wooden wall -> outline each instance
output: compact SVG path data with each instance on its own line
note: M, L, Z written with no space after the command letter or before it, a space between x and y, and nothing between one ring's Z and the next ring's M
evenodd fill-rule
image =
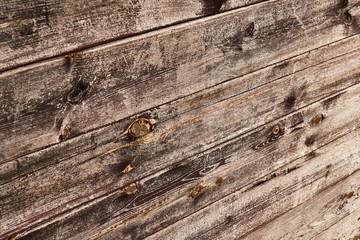
M30 0L0 0L0 239L169 239L173 240L186 239L325 239L360 240L360 0L105 0Z

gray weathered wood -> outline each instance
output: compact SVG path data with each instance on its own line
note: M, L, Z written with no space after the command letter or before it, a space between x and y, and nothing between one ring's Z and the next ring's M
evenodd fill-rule
M4 143L0 146L1 162L33 152L59 142L59 131L64 126L70 126L72 130L70 138L179 98L269 65L344 38L359 32L356 11L351 25L344 18L344 9L339 7L338 0L324 1L286 1L266 2L237 10L227 12L220 15L199 20L120 41L79 53L73 57L61 57L4 73L0 77L1 103L0 137ZM287 40L283 41L285 35Z
M199 108L204 107L250 90L280 78L300 71L319 63L349 52L354 51L360 46L360 34L355 36L323 47L287 60L278 64L271 65L268 67L253 73L218 86L201 91L195 94L163 105L158 108L153 110L155 115L165 121L192 110ZM126 125L132 120L125 119L125 120L81 136L73 140L63 142L48 149L0 165L0 183L8 182L13 178L28 172L34 171L45 166L55 163L86 152L92 149L112 141L117 136L126 129Z
M268 124L243 136L235 138L204 153L193 157L172 168L139 181L140 189L139 193L134 196L126 196L119 190L81 207L52 220L56 222L48 226L45 222L44 229L32 230L24 234L27 239L42 239L48 234L61 239L82 239L94 234L115 223L121 223L114 233L117 239L141 239L190 214L210 204L235 191L245 192L249 189L255 188L274 178L287 174L306 165L314 156L323 157L321 148L332 143L333 141L359 127L360 113L354 114L350 108L338 114L350 104L360 104L359 96L360 86L357 86L323 100L291 115ZM194 200L188 199L187 194L202 181L207 185L211 182L216 182L222 177L226 177L223 182L210 185L209 189L204 191ZM273 126L280 123L286 129L285 134L269 142L269 132ZM318 126L314 127L311 123L314 118L319 112L326 115L325 120ZM84 226L82 219L86 219L86 232L80 231ZM313 145L309 145L307 139L314 139ZM323 176L331 174L325 171ZM334 167L326 169L331 172ZM316 139L312 138L316 133ZM257 151L253 150L257 145ZM71 225L72 231L68 231Z
M161 117L156 130L145 138L129 143L126 139L119 142L106 144L86 153L17 178L1 187L1 196L5 205L1 209L5 219L4 228L14 227L13 231L47 219L55 214L117 189L132 181L139 179L175 164L184 159L243 133L333 94L352 85L359 83L359 52L355 51L322 64L304 70L261 87L219 102L212 105L194 109L174 118L161 122ZM122 175L120 168L125 162L130 162L137 169L131 174ZM96 157L103 152L119 145L128 146L106 156ZM238 82L234 81L224 84L230 89L235 90ZM188 102L179 101L180 106ZM190 131L197 128L197 132ZM226 122L223 116L227 116ZM26 164L26 158L22 161ZM22 217L16 217L21 213Z
M180 1L164 0L145 0L136 1L132 0L108 1L94 0L90 1L82 0L75 1L43 0L25 1L19 0L0 0L0 71L38 60L100 44L161 27L217 13L223 11L256 3L265 0L228 0L226 4L222 5L223 0L184 0Z
M360 185L359 181L360 177L360 171L345 179L334 186L328 189L306 202L295 208L278 218L243 238L247 240L260 239L277 240L300 239L353 239L356 233L360 234L360 229L356 228L359 224L360 204ZM286 227L283 226L286 222Z
M236 192L219 201L204 208L192 215L166 228L147 238L150 239L239 239L260 225L271 220L293 208L314 196L320 191L337 183L360 169L360 143L358 140L360 137L360 131L358 130L317 151L318 155L311 159L307 164L296 170L284 176L277 177L254 189L246 193L240 192ZM327 175L328 165L331 165L331 173ZM110 239L107 235L102 239Z
M358 240L360 237L359 221L360 209L357 204L357 206L354 206L354 207L356 211L352 214L346 217L337 223L330 227L320 234L314 237L312 240L318 239L321 240L325 240L333 238L333 239L348 240L346 239L354 240Z

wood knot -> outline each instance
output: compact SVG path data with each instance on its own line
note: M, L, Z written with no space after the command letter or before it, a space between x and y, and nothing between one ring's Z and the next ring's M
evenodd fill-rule
M255 25L254 22L251 22L247 27L245 30L244 36L247 37L252 37L254 34Z
M125 194L130 196L135 194L137 193L139 189L138 184L134 182L135 183L128 184L130 185L125 186L122 188L122 192L126 193Z
M79 81L72 89L69 93L67 97L68 102L72 104L77 104L81 102L85 97L88 92L90 87L88 84L81 81Z
M345 26L349 27L351 26L353 22L353 18L351 14L348 10L347 10L343 13L344 17Z
M71 128L67 125L65 125L61 127L59 133L59 140L62 141L66 140L70 135L71 131Z
M313 118L311 122L311 126L315 126L319 125L324 119L326 117L322 114L319 114L317 115Z
M156 123L156 120L154 119L140 118L132 122L129 127L127 133L133 137L138 138L142 137L148 134L153 130Z

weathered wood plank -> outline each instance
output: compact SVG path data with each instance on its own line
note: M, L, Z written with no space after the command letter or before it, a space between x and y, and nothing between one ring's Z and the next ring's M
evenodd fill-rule
M219 201L204 208L192 215L154 234L145 239L239 239L260 225L269 221L293 208L311 198L324 189L344 179L353 173L359 171L360 167L360 144L358 140L360 137L360 131L356 131L317 151L317 155L303 166L284 176L274 178L264 184L259 186L252 190L245 193L241 192L236 192ZM327 174L329 164L331 164L331 174ZM108 239L114 236L109 235L101 239Z
M89 152L18 178L0 187L4 206L1 210L6 219L4 227L15 226L14 230L37 223L65 210L117 189L128 183L178 163L183 159L191 156L197 152L216 146L220 143L286 114L332 94L336 94L339 90L360 82L358 78L359 70L359 51L339 57L328 62L302 71L259 88L203 108L193 110L175 118L163 122L159 121L158 128L145 139L146 144L141 145L122 143L133 148L120 149L110 155L97 158L93 157L110 147L119 146L118 143L111 143ZM130 174L122 174L122 165L131 163L136 169ZM355 120L356 116L350 108L348 114L343 113L346 122ZM288 108L288 101L283 97L296 94L294 105ZM24 219L32 219L21 222L21 218L14 218L20 211ZM230 89L234 89L233 81L226 84ZM227 122L222 121L224 115L227 115ZM332 105L330 100L324 107ZM189 104L181 100L179 104ZM355 97L351 103L358 102ZM36 183L36 190L32 187ZM190 130L197 128L196 132Z
M253 73L223 84L199 92L193 95L163 105L158 108L153 110L155 116L160 117L162 122L192 110L210 105L223 100L250 90L280 78L300 71L343 54L356 50L360 45L360 34L355 36L320 48L287 60L278 64L272 65ZM114 139L114 132L122 132L130 122L126 119L119 122L84 135L73 140L66 141L47 149L9 162L5 164L0 165L0 183L8 182L14 177L33 171L56 162L61 161L88 151L97 147L113 141Z
M228 0L226 4L222 5L223 0L185 0L181 1L161 0L134 1L126 0L115 1L111 0L104 1L98 0L89 1L81 0L77 1L41 0L32 1L12 0L0 0L0 71L41 59L46 58L113 40L176 23L214 14L219 12L260 2L265 0Z
M357 205L357 211L346 217L326 230L321 234L312 239L313 240L319 239L320 240L334 239L345 240L358 240L360 237L360 230L359 223L360 209Z
M244 238L249 240L258 239L278 240L299 239L351 239L356 233L360 233L358 220L360 212L360 200L359 196L360 190L360 172L358 172L318 195L302 204L250 234Z
M0 146L1 162L27 154L59 142L59 132L62 127L68 126L72 129L69 139L89 131L125 118L138 112L147 110L181 97L204 89L299 54L344 38L360 32L357 24L359 13L354 12L352 25L344 20L344 8L339 8L338 0L324 1L285 1L266 2L204 19L109 44L105 46L78 53L73 57L61 57L45 62L3 73L0 77L1 106L0 125L0 137L4 143ZM285 35L287 40L283 41Z
M134 196L127 196L120 190L78 209L53 219L54 223L41 227L36 231L31 229L24 233L24 239L40 239L50 235L59 238L73 239L86 238L93 233L103 230L107 226L117 223L122 223L115 233L118 239L141 239L178 220L236 191L244 192L248 189L254 188L277 176L283 175L300 168L316 156L320 157L323 151L318 149L331 143L336 139L359 127L360 115L348 109L338 114L350 104L359 104L360 85L345 92L331 97L282 119L277 120L245 135L231 140L204 153L193 157L182 164L139 181L140 191ZM205 190L193 201L189 201L187 195L196 184L201 181L206 185L210 182L218 182L218 186L214 185ZM285 134L273 141L269 141L269 132L273 126L280 123L286 129ZM313 119L320 111L327 116L319 126L312 126ZM311 146L303 144L316 133L316 139ZM334 167L328 168L324 171L322 176L330 175L327 171L332 171ZM227 176L221 184L219 178ZM85 225L86 233L80 231ZM82 220L86 218L86 226ZM259 148L254 151L255 145ZM72 231L68 231L71 225Z

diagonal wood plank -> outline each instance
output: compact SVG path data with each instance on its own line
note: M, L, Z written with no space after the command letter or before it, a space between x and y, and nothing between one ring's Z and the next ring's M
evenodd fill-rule
M320 150L325 146L331 144L339 138L358 128L360 116L349 109L342 111L350 104L358 104L360 100L359 95L360 87L358 85L341 93L337 94L283 118L270 123L242 136L235 138L216 147L202 154L197 155L174 167L145 178L137 183L141 187L138 193L133 196L127 196L121 189L62 215L40 225L23 233L26 239L35 239L44 238L48 234L61 238L83 239L112 225L118 226L109 233L116 235L115 239L141 239L171 224L236 191L246 192L259 186L276 177L282 176L301 168L316 156L320 157L325 150ZM286 129L284 135L269 141L269 132L276 124L280 124ZM312 126L313 119L320 111L327 116L319 126ZM200 186L206 186L194 200L188 198L190 192L194 193L194 189ZM327 164L322 174L327 177L333 173L334 166ZM86 219L86 234L80 231L84 226L82 219ZM305 143L315 135L316 139L312 145Z
M350 235L354 232L359 232L358 221L360 210L360 200L359 196L360 190L360 173L357 172L334 186L328 189L276 219L256 230L244 238L249 240L254 239L282 240L293 239L351 239L356 234Z
M116 42L78 53L74 56L60 57L3 73L0 77L1 106L0 123L0 137L3 142L0 147L1 163L60 142L59 133L62 128L67 126L72 129L69 138L79 135L160 105L278 62L345 38L359 32L357 20L360 13L354 11L358 3L354 2L346 7L351 7L352 21L350 25L344 17L345 9L339 7L338 0L322 1L299 0L293 1L282 0L265 2L218 15ZM285 35L287 40L283 41Z
M118 1L110 0L103 1L99 0L88 1L82 0L75 1L43 0L26 1L18 0L0 0L0 71L42 59L104 43L173 24L211 15L223 11L245 6L264 1L265 0L227 0L223 5L221 0L184 0L180 1L164 0L122 0Z
M4 204L1 210L5 222L2 228L7 229L12 225L16 229L35 224L65 210L117 189L130 182L167 168L196 153L218 145L222 142L255 128L326 97L336 94L341 90L358 83L359 65L359 52L355 51L327 62L283 78L261 87L202 108L187 112L175 118L159 122L157 129L143 140L145 144L137 145L126 143L126 139L119 143L110 143L83 154L17 178L1 187L1 198ZM137 169L131 174L121 175L121 166L129 161ZM118 146L123 143L130 148L121 148L111 154L94 158L110 147ZM283 96L295 96L296 100L291 108L287 107L289 101ZM19 213L23 214L21 218L17 217ZM196 127L197 132L190 131ZM182 100L180 104L188 104ZM227 121L222 120L227 115Z
M357 174L360 168L360 147L358 139L360 138L360 131L358 130L319 150L320 156L316 156L305 165L298 169L284 176L275 178L245 193L241 192L236 192L219 201L204 208L192 215L152 235L145 239L239 239L260 225L269 221L308 200L323 190L343 180L351 174ZM327 176L327 165L332 164L332 173ZM110 235L99 239L109 239Z
M169 120L187 112L202 108L234 96L251 90L259 86L264 85L282 77L295 73L336 57L357 50L360 45L360 34L355 36L320 48L312 51L284 61L278 64L273 65L224 84L219 85L163 105L153 110L153 117L160 117L162 121ZM61 161L88 151L113 141L115 136L119 135L118 131L122 133L131 119L126 119L111 125L70 140L27 156L19 158L4 164L0 165L0 183L9 182L14 177L33 171L56 162ZM142 112L141 114L150 114Z

